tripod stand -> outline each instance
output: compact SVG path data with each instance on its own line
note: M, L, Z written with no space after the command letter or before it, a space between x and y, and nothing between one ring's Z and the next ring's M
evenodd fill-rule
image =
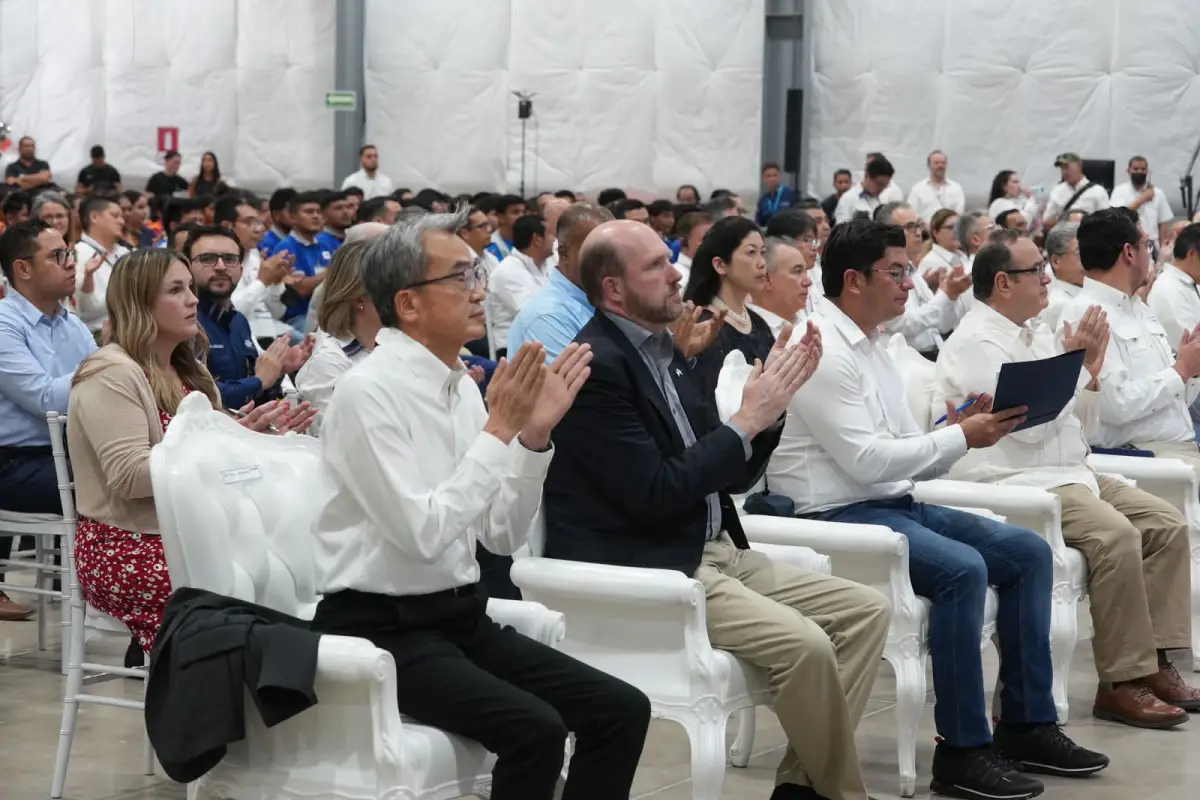
M1184 211L1186 215L1186 219L1191 220L1196 210L1195 201L1193 191L1193 174L1200 152L1200 141L1198 141L1186 171L1180 181L1180 185Z
M518 99L518 114L521 124L521 148L520 187L519 192L521 197L525 197L526 177L526 171L527 129L528 121L533 112L532 100L535 95L531 93L525 93L517 91L512 92Z

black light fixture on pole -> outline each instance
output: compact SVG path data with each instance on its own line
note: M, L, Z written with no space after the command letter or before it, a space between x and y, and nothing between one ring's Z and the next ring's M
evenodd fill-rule
M526 149L528 120L533 115L533 101L534 93L526 93L517 91L512 92L518 99L518 117L521 123L521 160L520 193L521 197L525 197L526 176Z
M1200 141L1198 141L1186 171L1180 182L1181 192L1184 212L1189 221L1196 212L1196 206L1193 191L1193 174L1200 152Z

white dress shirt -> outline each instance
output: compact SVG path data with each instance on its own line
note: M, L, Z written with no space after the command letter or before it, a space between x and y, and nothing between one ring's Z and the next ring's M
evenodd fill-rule
M818 299L825 296L822 276L823 272L819 255L818 256L815 265L809 270L809 276L812 282L810 287L805 310L807 314L813 313Z
M315 409L322 414L327 410L338 380L355 364L365 359L371 353L354 338L343 339L324 333L318 333L318 340L310 357L296 375L296 387L304 400L310 402Z
M887 189L878 196L869 194L860 183L843 194L839 200L835 210L835 224L845 222L853 219L857 213L863 212L872 217L875 210L886 202L883 198L887 193ZM892 189L891 185L887 188Z
M529 452L515 438L508 446L482 430L488 417L478 387L460 362L451 370L427 349L397 329L385 328L378 334L376 350L347 373L328 408L322 435L322 467L329 493L316 520L316 562L319 590L326 594L343 589L390 595L421 595L468 585L479 581L480 571L474 553L477 539L494 554L511 554L524 543L542 497L542 487L553 451Z
M1098 485L1085 460L1090 451L1086 439L1099 422L1099 393L1085 390L1091 376L1081 368L1076 395L1054 421L1009 434L992 447L969 451L951 467L948 478L983 482L998 482L1048 489L1071 484L1082 484L1098 495ZM1054 357L1062 351L1053 333L1041 327L1019 326L981 301L967 314L941 350L936 367L934 410L945 408L947 401L959 407L971 393L995 393L1001 364Z
M948 273L953 267L966 265L966 256L960 252L952 252L938 244L934 243L929 251L921 260L917 268L918 276L922 277L938 269L944 269Z
M1071 207L1072 211L1077 210L1090 213L1110 207L1109 195L1102 185L1096 184L1091 184L1087 177L1082 177L1079 184L1072 186L1064 181L1057 183L1050 192L1048 202L1043 217L1047 219L1053 217L1057 219L1062 216L1065 205L1075 194L1078 189L1085 186L1090 187L1080 195Z
M913 289L909 291L903 314L885 323L883 329L890 334L902 334L910 346L923 353L942 347L944 334L951 332L961 315L959 303L940 290L931 290L921 274L913 276Z
M690 275L692 261L691 257L681 252L678 256L674 266L678 270L682 277L680 284L680 292L682 296L687 284Z
M517 315L526 302L544 287L549 282L549 271L544 264L539 266L527 255L514 248L490 274L486 302L486 309L489 317L494 346L497 350L507 347L509 331Z
M1054 278L1050 284L1048 302L1047 306L1037 318L1037 323L1053 334L1058 330L1063 311L1066 307L1081 290L1079 286Z
M761 317L767 324L775 338L778 338L784 326L789 323L789 320L773 312L762 307L749 303L745 306ZM807 313L803 308L790 322L793 326L793 330L804 324Z
M75 298L78 315L93 333L101 331L108 317L106 302L106 294L113 267L120 258L130 251L118 242L112 250L108 252L94 239L84 232L79 242L75 245L76 273L77 277ZM87 294L81 290L85 279L86 265L95 254L103 254L103 263L93 275L93 291Z
M1191 332L1200 322L1200 289L1189 275L1173 264L1165 264L1149 293L1148 306L1165 331L1172 351L1177 351L1185 330Z
M914 480L942 473L968 450L965 437L957 424L928 434L921 431L908 407L903 380L878 333L868 336L827 298L820 299L812 319L822 333L823 354L815 373L790 401L780 443L768 463L767 485L795 501L797 513L814 513L862 501L900 497L911 492Z
M988 217L994 222L1001 213L1011 210L1020 210L1025 217L1027 225L1032 227L1037 217L1038 202L1035 196L1021 198L1001 197L991 202L987 211Z
M908 203L927 224L931 222L933 215L942 208L949 208L961 215L965 212L965 194L961 185L947 178L941 185L935 185L929 177L914 185L908 197Z
M364 193L364 201L380 196L387 196L393 193L393 185L391 179L377 170L373 178L367 175L366 170L360 169L345 178L341 187L343 191L352 186L360 188Z
M1157 243L1161 240L1159 234L1161 224L1171 222L1175 217L1165 193L1160 187L1154 187L1154 196L1152 200L1141 204L1137 210L1143 228L1151 240ZM1114 187L1111 197L1111 203L1113 207L1120 206L1129 207L1140 196L1141 191L1134 188L1131 183L1127 182Z
M262 256L256 248L249 248L246 253L242 277L232 294L231 301L235 309L248 318L252 335L256 338L274 338L292 331L291 327L277 318L268 305L269 302L274 304L281 316L283 308L281 300L285 287L282 283L271 286L265 285L258 277Z
M1096 305L1106 311L1111 335L1101 376L1100 426L1090 441L1096 446L1119 447L1132 443L1194 441L1195 435L1188 407L1200 393L1200 380L1183 381L1173 367L1172 349L1166 333L1145 304L1121 291L1086 277L1082 289L1063 311L1060 323L1070 322L1074 328L1089 306Z

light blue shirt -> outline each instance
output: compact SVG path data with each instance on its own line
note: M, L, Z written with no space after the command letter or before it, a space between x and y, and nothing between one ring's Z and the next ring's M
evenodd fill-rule
M522 307L510 328L508 342L508 353L513 357L521 345L527 342L539 342L545 347L548 363L556 358L591 319L594 314L594 308L588 300L584 291L569 280L556 269L551 269L548 283Z
M0 446L11 447L49 446L49 433L45 415L52 410L64 415L67 411L71 380L81 362L97 348L91 333L83 322L61 305L52 320L18 292L10 289L7 297L0 301Z

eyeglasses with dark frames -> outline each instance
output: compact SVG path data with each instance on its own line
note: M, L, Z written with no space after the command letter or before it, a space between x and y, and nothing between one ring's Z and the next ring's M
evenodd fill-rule
M474 291L474 288L487 289L489 271L486 265L482 259L476 259L472 266L467 269L457 270L441 276L420 281L409 285L404 289L412 289L430 285L455 279L461 280L463 289L468 292Z
M236 254L224 253L204 253L196 255L191 259L193 263L198 263L207 267L215 267L218 261L223 261L226 267L236 267L241 265L242 261L242 257Z
M60 248L50 251L46 254L47 260L61 267L75 260L75 255L73 249L67 248ZM15 260L23 260L32 262L37 254L30 254L21 257Z

